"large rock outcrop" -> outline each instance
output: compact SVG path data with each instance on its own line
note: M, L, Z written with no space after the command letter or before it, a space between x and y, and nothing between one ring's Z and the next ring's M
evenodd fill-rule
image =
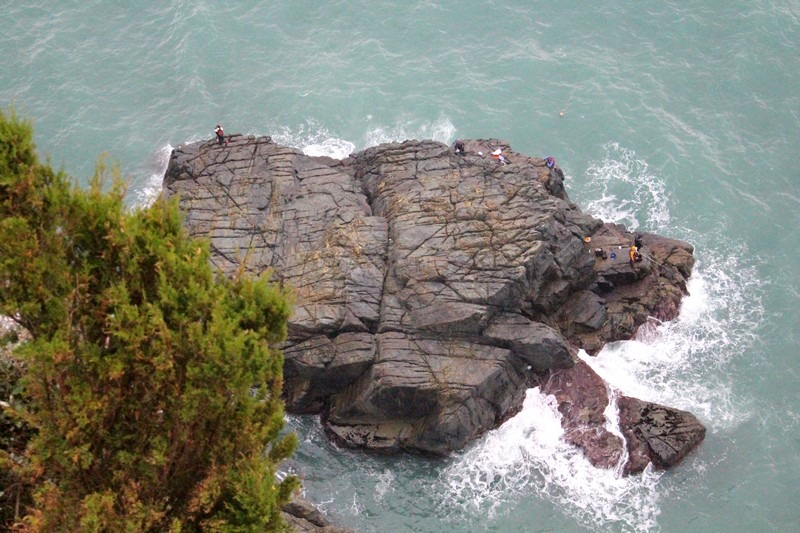
M645 261L631 264L627 253L635 237L624 228L590 217L568 201L560 169L547 167L544 160L514 153L506 143L494 139L465 141L466 153L460 154L435 141L408 141L372 147L342 160L309 156L261 137L233 135L224 146L209 141L180 146L173 153L164 180L165 195L179 194L189 233L210 238L215 266L228 275L242 267L254 274L267 272L294 290L296 302L285 347L285 395L289 411L320 414L329 434L341 443L388 452L404 450L444 455L499 424L518 410L527 387L575 367L577 348L594 354L609 340L630 338L649 317L674 318L694 262L690 244L649 234L640 235ZM641 429L653 419L641 408L634 427ZM597 439L573 439L591 455ZM502 164L488 154L500 148L509 164Z

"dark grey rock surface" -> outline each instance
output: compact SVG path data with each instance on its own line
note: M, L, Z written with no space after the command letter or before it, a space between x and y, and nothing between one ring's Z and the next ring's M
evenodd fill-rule
M627 253L635 237L622 226L607 224L580 211L567 197L560 169L547 169L543 159L514 153L506 143L495 139L465 141L466 154L455 154L449 147L435 141L408 141L369 148L342 160L309 156L264 137L233 135L225 146L205 141L175 148L164 181L165 195L179 195L189 234L210 238L215 267L230 275L242 266L252 274L268 274L294 291L295 305L285 346L285 393L288 411L320 414L330 436L343 444L387 452L410 451L445 456L515 414L528 387L574 368L579 347L595 354L607 341L629 338L652 316L664 321L675 317L693 265L692 246L652 234L641 234L643 262L631 264ZM594 416L586 427L572 427L574 437L600 465L613 439L603 434L593 440L589 435L603 421ZM509 164L501 164L489 154L499 147ZM596 394L587 393L582 401L601 402Z
M618 400L620 415L620 423L630 457L626 465L626 473L640 473L651 461L656 468L666 469L677 464L705 438L706 429L692 413L625 396Z

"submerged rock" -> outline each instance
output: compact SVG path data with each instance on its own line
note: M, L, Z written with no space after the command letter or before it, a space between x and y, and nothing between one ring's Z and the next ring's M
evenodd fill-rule
M296 497L282 507L282 516L286 524L290 527L292 531L307 533L353 533L353 530L336 526L311 503L299 497Z
M545 379L567 389L579 347L595 354L607 341L628 338L651 316L664 320L674 318L694 262L690 244L649 234L639 235L644 261L631 264L627 253L635 237L622 226L607 224L580 211L567 197L560 169L547 167L543 159L514 153L506 143L495 139L466 141L463 155L434 140L383 144L339 160L309 156L264 137L232 135L227 146L205 141L175 148L164 181L165 195L179 194L189 233L210 238L214 265L228 275L243 267L254 275L269 271L276 280L293 288L296 301L285 346L285 396L289 412L320 413L328 434L341 443L385 452L412 451L443 456L503 422L519 409L526 388ZM568 441L581 442L596 464L613 463L613 442L621 450L620 438L594 430L605 421L592 413L586 424L568 428ZM601 382L580 396L590 411L599 409ZM507 165L489 155L500 148ZM639 428L656 419L638 417Z

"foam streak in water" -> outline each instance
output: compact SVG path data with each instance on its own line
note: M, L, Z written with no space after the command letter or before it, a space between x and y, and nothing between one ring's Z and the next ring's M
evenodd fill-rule
M620 428L620 422L618 402L619 392L606 383L607 394L609 401L604 411L606 422L605 427L610 433L619 437L622 442L622 452L614 469L615 474L620 478L623 474L624 470L629 458L629 454L627 446L627 440L622 432Z
M637 158L633 151L626 149L615 143L605 144L606 156L602 161L592 163L586 171L590 180L582 194L586 198L592 198L588 203L588 211L606 221L625 224L629 229L635 230L643 226L653 231L657 231L666 227L670 221L668 205L669 199L663 179L650 172L647 162Z

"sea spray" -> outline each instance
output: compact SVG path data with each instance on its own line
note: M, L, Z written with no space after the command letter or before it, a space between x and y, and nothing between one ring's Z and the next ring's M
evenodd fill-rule
M745 353L756 340L756 332L763 322L764 310L762 302L763 284L757 275L756 266L758 259L749 254L745 243L735 242L723 234L701 234L676 224L670 213L671 199L665 177L652 170L649 164L633 151L614 142L604 144L605 157L587 167L587 186L570 192L576 201L587 203L587 211L605 221L625 224L629 229L665 233L686 240L695 246L696 265L687 285L688 295L683 299L679 315L674 321L665 323L652 319L640 328L635 339L607 344L597 356L583 358L613 388L627 395L687 410L695 414L714 431L734 427L749 418L749 398L732 387L731 361Z
M342 138L328 128L312 120L308 120L304 123L293 127L284 126L269 134L275 142L283 145L300 149L308 156L325 156L337 159L343 159L349 156L356 148L353 143Z
M166 144L155 152L151 158L148 173L138 180L135 180L131 189L129 197L129 201L135 207L145 207L149 206L157 199L161 192L163 180L173 148L170 144Z
M606 430L620 438L622 445L622 452L613 470L618 477L622 476L629 457L629 453L627 445L627 441L620 427L620 418L618 402L619 396L619 392L606 382L606 390L609 401L604 411L604 416L606 420L605 426Z
M660 481L662 475L649 468L639 476L621 477L621 471L628 457L626 452L614 469L604 470L593 467L578 449L566 443L554 398L529 390L522 412L446 463L434 480L420 481L426 485L424 491L407 481L409 475L397 462L387 465L361 458L352 478L331 480L309 479L322 510L354 517L383 513L398 507L396 489L403 486L402 501L415 489L436 495L425 506L434 506L438 515L454 525L502 523L510 509L533 493L556 504L559 510L590 529L658 530L659 502L668 485ZM690 296L684 300L679 318L672 323L648 322L634 340L610 344L596 357L580 354L607 382L610 401L605 413L608 430L620 437L616 400L617 392L689 410L706 420L713 420L712 430L736 425L749 416L741 401L735 398L726 377L728 359L752 342L753 324L759 321L764 313L757 296L759 285L740 253L726 255L717 248L714 254L704 252L688 285ZM668 199L661 180L630 152L613 146L622 160L609 159L596 167L601 200L589 204L605 218L632 224L645 230L669 220ZM355 145L318 126L307 124L293 132L286 129L272 135L278 143L301 147L305 154L344 158L355 149ZM408 125L370 130L366 144L430 136L447 143L455 130L445 118L436 123L419 125L411 134ZM151 189L158 192L172 147L167 145L154 156ZM307 433L303 448L330 448L320 430ZM694 467L700 476L705 465L694 462ZM619 180L629 188L615 192ZM318 463L320 458L306 458L302 463ZM637 200L619 201L630 193ZM701 245L708 236L696 236Z
M163 179L169 164L170 158L175 147L168 142L151 153L146 167L133 176L126 200L132 208L144 208L152 205L162 192ZM189 144L206 140L211 140L213 133L210 128L208 134L195 133L188 138L183 140L180 144Z
M522 409L518 414L453 460L440 476L440 481L446 490L441 512L453 521L464 515L494 519L501 517L505 508L532 493L557 504L563 512L574 517L587 527L604 529L612 525L627 530L650 531L657 526L658 500L657 484L661 475L648 468L639 476L620 477L613 469L599 469L591 465L580 450L564 441L560 415L554 397L542 394L537 387L528 391Z
M447 144L453 139L456 129L448 118L442 116L432 122L428 122L412 120L398 120L394 125L388 126L383 125L370 127L364 137L364 147L376 146L383 143L394 142L401 142L408 139L430 139Z
M750 417L750 400L744 392L733 389L731 374L731 359L742 356L753 341L749 336L762 319L763 309L759 300L757 283L748 284L746 279L730 280L731 276L740 277L745 270L740 267L730 268L729 261L714 261L707 265L701 263L688 283L689 295L684 298L678 319L662 324L652 323L642 328L634 340L607 344L596 357L582 357L607 383L627 395L690 411L699 417L713 431L733 428Z
M586 185L579 190L568 190L573 200L586 205L586 210L605 221L623 224L630 230L644 229L655 232L663 231L669 226L671 218L669 208L670 196L663 178L651 170L647 162L637 157L634 151L621 146L617 143L609 143L603 146L607 153L602 160L592 162L586 172L588 178Z
M311 156L324 156L336 159L344 159L357 150L356 144L339 136L334 132L313 120L309 120L293 128L287 126L279 128L273 132L265 132L247 133L254 135L270 135L275 142L286 146L298 148L305 154ZM402 141L410 138L423 139L432 139L447 144L451 140L456 129L447 118L441 117L432 122L400 121L390 126L374 126L367 129L361 149L388 142ZM135 207L146 207L152 204L161 193L163 178L169 163L169 159L174 147L168 143L152 154L148 169L133 179L128 201ZM211 139L213 132L209 131L208 135L196 133L181 143L188 144Z
M283 127L274 132L270 133L274 141L284 145L301 149L306 155L315 156L324 156L340 159L346 158L353 152L384 143L395 142L401 142L408 139L432 139L446 144L451 141L455 131L453 124L445 117L441 117L431 122L411 120L399 120L391 125L380 125L368 127L359 146L343 138L336 133L313 121L309 121L296 127Z

